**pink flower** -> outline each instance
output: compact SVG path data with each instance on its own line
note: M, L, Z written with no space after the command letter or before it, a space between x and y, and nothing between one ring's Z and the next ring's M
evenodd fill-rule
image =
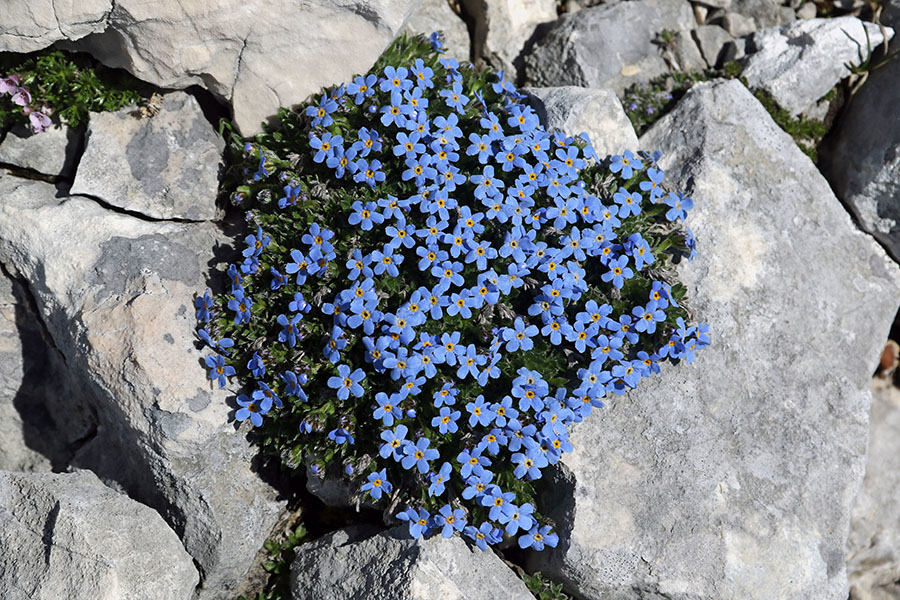
M32 98L30 92L24 88L20 87L16 89L16 92L12 96L12 102L20 106L25 106L31 102Z
M50 128L52 122L48 116L41 112L34 111L30 113L29 118L32 126L35 133L43 132Z
M12 75L6 78L0 78L0 95L4 95L8 94L12 95L18 87L19 79L17 75Z

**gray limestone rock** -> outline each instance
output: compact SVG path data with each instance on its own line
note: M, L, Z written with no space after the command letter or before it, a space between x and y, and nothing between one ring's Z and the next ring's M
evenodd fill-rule
M794 20L794 15L792 9L790 16L782 8L790 8L781 6L781 3L775 0L733 0L729 10L751 18L754 22L757 29L762 29L784 25Z
M0 144L0 163L4 163L53 177L69 177L73 175L77 157L76 152L82 141L84 132L66 127L53 127L42 133L33 133L31 129L23 126L15 126L8 132Z
M851 600L894 600L900 597L900 526L900 496L896 493L900 485L900 390L889 380L874 379L872 383L873 399L870 418L871 425L865 478L862 487L854 502L847 551L847 565Z
M11 52L26 53L42 49L59 40L76 40L89 34L103 31L107 25L107 20L113 6L113 0L80 0L76 1L42 0L23 1L12 0L0 3L0 23L4 23L0 35L0 49Z
M666 63L660 55L658 46L653 43L657 34L664 29L688 31L694 26L695 20L689 3L678 0L636 0L612 5L604 5L582 10L573 15L565 15L556 21L525 59L527 84L535 86L554 86L571 85L594 88L610 88L620 95L630 84L648 80L667 71Z
M199 350L194 337L195 318L192 297L208 286L205 277L214 248L227 240L209 223L152 222L107 210L94 201L79 197L58 197L53 185L6 176L0 180L0 263L15 276L27 280L43 322L71 372L80 375L98 419L97 433L78 450L72 464L95 471L104 481L117 483L132 497L156 509L169 522L202 572L201 599L223 597L243 577L278 517L284 503L275 500L275 492L250 468L254 452L241 431L229 424L231 391L211 388L202 359L208 352Z
M770 93L780 106L796 116L811 106L851 72L847 65L858 65L868 58L866 31L873 49L886 41L879 26L849 16L845 17L800 20L790 25L756 32L752 37L753 52L749 52L742 74L752 87L762 89ZM887 29L888 39L893 38L893 30Z
M6 0L0 7L0 51L34 51L58 40L79 40L67 47L90 53L109 66L125 68L139 78L164 88L184 89L192 85L204 86L218 97L233 104L235 124L245 136L261 132L261 122L275 115L279 107L300 103L324 86L336 84L370 68L423 0L369 0L365 2L272 0L267 2L241 0L154 2L143 0L89 0L85 2L50 0ZM42 26L32 25L39 9Z
M710 24L720 25L727 33L734 37L742 37L750 34L756 31L756 26L752 18L740 14L735 12L726 12Z
M696 204L686 223L696 235L699 257L678 267L695 318L710 324L712 344L692 363L667 367L626 396L614 398L598 417L575 426L571 439L575 451L562 457L563 468L543 505L560 526L558 550L535 557L532 567L561 577L584 598L699 600L708 598L846 600L847 584L844 555L852 501L863 478L870 399L869 382L900 299L900 270L868 236L858 231L817 170L742 84L735 80L700 83L640 139L646 150L661 149L668 181L684 186Z
M704 25L695 29L692 34L708 66L712 68L716 67L720 62L726 45L733 42L732 36L720 26L716 25Z
M588 134L593 148L599 157L615 154L620 154L627 149L634 151L638 148L637 136L617 97L612 91L603 89L592 89L569 86L550 88L525 88L520 91L528 95L528 101L538 114L541 122L547 130L559 130L569 135L578 135L583 132Z
M677 70L684 71L701 71L707 68L707 64L702 55L690 32L684 31L680 31L675 34L673 42L673 51L677 64Z
M705 7L716 9L727 9L732 5L732 0L698 0L697 3Z
M796 14L798 19L811 19L816 17L817 13L817 8L814 2L805 2L797 9Z
M524 583L491 550L485 553L468 545L458 536L446 539L439 536L416 540L409 537L406 525L384 532L373 528L355 527L335 532L313 542L298 547L296 558L291 567L292 600L349 600L359 598L371 600L451 600L523 600L532 597Z
M482 57L495 68L505 70L509 80L516 81L516 74L518 66L515 62L523 50L539 24L556 21L556 0L461 0L462 5L474 22L472 41L474 57Z
M405 29L411 33L429 35L433 32L440 30L444 35L444 46L446 50L446 56L455 58L459 61L470 61L470 38L466 24L453 10L447 0L424 0L419 8L408 18Z
M80 443L90 438L96 431L97 421L77 381L67 370L63 356L53 345L29 297L26 285L0 272L0 408L4 416L0 421L0 471L45 471L67 467Z
M900 260L900 112L889 98L897 98L900 93L900 61L894 60L871 72L860 90L852 99L821 148L820 167L837 195L854 214L862 228L876 237L896 260ZM900 43L894 41L892 51L900 50Z
M0 596L6 600L56 600L67 599L116 600L191 600L199 575L176 535L155 511L105 486L90 472L29 474L0 471L0 548Z
M159 113L149 118L141 118L131 109L102 113L91 113L87 132L85 149L70 193L96 196L111 205L159 219L212 220L216 215L216 199L224 141L205 118L196 100L183 91L163 95Z

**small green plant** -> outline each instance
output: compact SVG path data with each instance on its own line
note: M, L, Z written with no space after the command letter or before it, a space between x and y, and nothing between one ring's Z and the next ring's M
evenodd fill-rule
M140 101L143 97L139 91L147 85L124 73L100 66L88 56L67 54L60 50L47 50L28 55L7 55L0 58L0 73L5 73L0 81L0 128L18 123L29 124L35 132L45 131L53 121L77 127L85 122L89 112L114 111Z
M555 583L545 578L539 571L532 574L523 573L522 578L531 593L539 600L571 600L570 596L564 592L562 584Z
M264 546L269 555L263 566L264 570L270 575L264 590L251 599L241 596L237 600L290 600L291 596L289 575L290 571L290 566L295 556L294 549L306 540L307 530L301 522L297 527L289 531L283 540L273 539L266 542Z

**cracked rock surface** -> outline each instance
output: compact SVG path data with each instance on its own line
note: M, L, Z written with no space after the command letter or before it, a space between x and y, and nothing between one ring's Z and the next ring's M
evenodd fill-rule
M260 123L276 114L279 107L300 103L324 86L347 80L354 74L368 70L423 0L373 0L365 2L326 0L298 3L291 0L273 0L264 7L242 0L154 2L143 0L116 0L111 9L109 0L67 3L56 0L8 0L0 8L0 51L30 52L62 40L76 41L69 47L90 53L109 66L125 68L139 78L161 87L183 89L191 85L200 85L233 105L235 124L245 136L261 132Z
M293 599L340 600L363 597L373 600L428 600L443 599L466 600L522 600L532 597L527 587L491 550L485 553L470 546L458 536L447 539L437 537L415 540L409 537L406 525L385 532L362 526L357 526L335 532L313 542L298 547L296 558L291 566L291 586Z
M573 428L574 453L563 455L563 469L545 505L563 529L558 550L535 558L533 567L562 578L585 598L698 600L708 598L846 600L848 587L844 558L852 502L864 475L870 399L869 380L898 307L900 270L870 237L858 231L817 170L740 82L713 81L696 86L640 139L642 147L663 150L662 168L691 194L696 204L686 223L696 235L700 256L678 268L697 318L710 323L712 342L691 365L668 366L626 396L611 398L600 419L589 419Z
M71 473L15 473L0 471L0 548L0 596L5 600L49 600L72 599L111 600L190 600L199 578L190 558L175 534L155 511L103 485L95 475L87 471Z
M205 275L216 245L224 242L224 235L210 223L191 224L149 221L108 210L89 198L58 196L52 184L0 176L0 262L15 276L27 281L53 343L61 352L70 371L80 378L98 420L96 434L79 449L72 461L77 467L88 468L162 514L200 568L203 584L200 597L215 597L238 583L270 532L282 508L273 491L250 467L254 451L241 433L228 424L227 390L211 389L193 333L195 322L191 298L206 287Z
M149 118L138 118L133 107L114 112L91 113L86 134L86 142L71 193L97 197L112 205L158 219L211 220L216 217L216 197L225 142L206 119L195 98L181 91L162 95L158 114Z

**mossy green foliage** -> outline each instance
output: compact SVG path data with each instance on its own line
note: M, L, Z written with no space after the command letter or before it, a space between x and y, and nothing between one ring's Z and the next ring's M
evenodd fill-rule
M51 120L74 127L85 123L89 112L114 111L138 103L149 91L148 85L120 70L106 68L87 55L68 53L54 48L28 54L0 54L0 77L19 76L20 85L30 92L32 99L31 105L36 111L46 107L51 109ZM0 128L19 123L28 124L28 117L22 113L22 107L14 104L6 97L0 100Z

